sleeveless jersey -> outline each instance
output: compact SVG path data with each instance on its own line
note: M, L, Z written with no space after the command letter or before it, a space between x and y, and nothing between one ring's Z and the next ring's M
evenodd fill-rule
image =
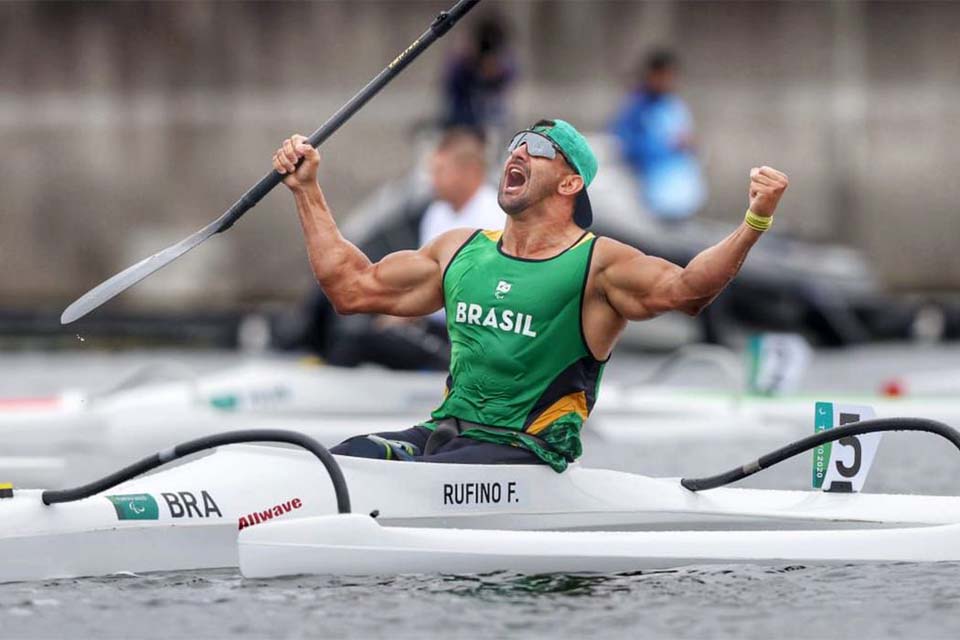
M587 232L574 245L551 259L534 260L511 257L502 252L500 231L477 231L461 246L445 270L442 283L447 326L451 344L451 364L444 401L432 414L433 421L454 418L474 423L460 433L465 437L528 448L558 472L581 454L580 429L594 405L605 361L596 361L586 345L581 318L585 284L596 237ZM430 420L423 425L431 429L436 423Z

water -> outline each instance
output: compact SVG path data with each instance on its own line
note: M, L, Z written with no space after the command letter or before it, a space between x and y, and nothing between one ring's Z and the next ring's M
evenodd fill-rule
M234 638L339 637L521 637L738 638L943 638L960 636L960 586L955 579L960 566L891 564L860 566L716 566L617 576L508 575L406 577L377 579L307 578L247 582L232 572L186 573L76 580L0 586L0 636L5 637L230 637Z
M745 565L690 567L672 571L606 576L523 576L506 573L476 576L427 576L353 579L320 577L246 581L233 570L97 578L0 585L0 638L95 637L104 638L285 637L487 637L772 638L960 638L960 565L953 563L931 565L889 564L853 566ZM946 445L930 436L887 435L866 488L872 491L960 494L960 457ZM755 457L782 442L759 440L746 443L659 443L640 450L587 449L586 463L658 474L709 474ZM135 354L118 357L38 354L5 355L1 394L52 391L81 377L86 386L106 383L147 357L172 357ZM885 348L818 354L816 384L842 390L874 389L876 382L901 369L945 366L950 361L940 353ZM804 456L750 479L745 485L804 489L809 483L809 458ZM620 359L610 377L622 380L640 376L648 361ZM208 354L188 357L198 369L208 370L231 364L233 356Z

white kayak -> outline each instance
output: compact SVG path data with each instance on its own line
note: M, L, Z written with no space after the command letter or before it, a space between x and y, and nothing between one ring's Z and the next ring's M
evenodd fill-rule
M870 562L960 560L960 497L811 492L720 488L701 492L689 491L676 478L658 478L572 465L563 475L541 466L425 464L338 458L351 494L352 513L340 514L326 470L312 455L289 449L244 445L224 449L188 463L127 482L81 500L46 506L39 491L15 491L13 497L0 499L0 582L135 572L186 570L239 566L245 575L447 573L501 570L530 572L581 571L628 571L709 562Z
M599 435L622 442L647 442L659 440L746 439L759 436L776 440L801 436L808 432L814 417L814 404L827 396L833 401L844 404L871 406L879 417L918 415L950 424L960 424L960 397L934 396L913 396L899 398L867 394L826 393L822 394L790 394L775 396L740 394L722 391L661 385L643 385L623 387L613 385L609 389L604 387L588 426ZM645 425L652 427L659 424L661 428L629 428L634 416L642 416Z
M153 363L130 372L108 388L95 391L72 389L46 396L0 398L0 429L11 432L21 423L50 419L70 423L89 417L104 419L119 415L127 416L161 410L212 409L227 414L252 412L303 416L364 414L387 416L408 413L420 413L435 407L443 392L446 375L441 373L395 372L377 368L340 368L321 366L308 360L265 359L250 362L205 375L197 375L186 366L173 362ZM376 389L376 402L371 402L371 389Z

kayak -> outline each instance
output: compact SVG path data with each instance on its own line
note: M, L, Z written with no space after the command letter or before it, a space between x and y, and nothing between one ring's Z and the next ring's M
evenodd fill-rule
M238 567L249 577L315 573L343 575L491 571L631 571L709 562L916 562L960 560L960 497L719 488L694 492L676 478L660 478L574 465L560 475L542 466L407 463L335 457L350 495L347 509L324 468L312 455L287 448L237 445L150 475L131 479L81 499L45 505L49 492L15 490L0 499L0 582L146 572ZM174 448L155 458L161 462L173 459Z

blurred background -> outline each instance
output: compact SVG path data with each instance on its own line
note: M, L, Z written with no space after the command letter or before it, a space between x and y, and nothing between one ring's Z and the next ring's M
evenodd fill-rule
M843 245L857 252L820 276L840 280L838 296L858 299L820 301L821 306L889 306L863 297L881 292L898 295L890 327L853 326L855 318L841 318L818 337L834 342L907 335L914 313L903 310L904 296L948 310L960 279L960 255L956 250L957 155L960 4L945 2L502 2L487 0L466 21L418 60L323 147L322 183L335 213L359 242L377 233L372 217L406 198L440 125L458 120L497 129L490 173L495 176L504 137L542 117L563 117L592 135L602 156L596 226L681 262L705 242L700 225L731 229L742 217L747 172L763 162L788 172L792 184L771 236L808 242L800 267L826 245ZM97 3L25 2L0 4L0 133L3 183L0 288L0 322L5 334L56 330L50 322L72 299L118 270L180 239L213 219L268 169L271 151L290 132L310 133L412 40L446 2L326 2L311 3ZM198 335L213 335L209 326L255 310L289 308L310 296L312 281L289 193L278 188L235 228L151 278L77 325L81 333L121 317L147 324L154 314L197 319ZM632 127L666 127L664 146L687 144L700 175L662 178L701 185L682 213L658 217L643 194L644 152L628 161L616 135L617 119L643 82L645 64L662 51L676 71L673 86L689 122L633 119ZM808 312L778 309L756 313L759 324L803 323ZM486 107L451 115L454 101L477 99L458 83L477 83ZM455 64L494 65L489 78L450 68ZM797 264L779 274L774 263L762 275L791 281ZM389 199L375 197L398 180L402 185ZM647 225L658 220L689 220L691 225ZM479 60L478 47L489 47L491 62Z
M960 335L960 252L956 251L960 120L960 2L673 2L486 0L324 144L321 183L345 234L375 259L392 250L414 248L449 226L493 225L502 214L489 206L510 135L542 118L566 118L587 134L601 162L591 191L597 231L682 264L741 222L750 167L767 164L789 173L791 184L771 230L753 252L735 283L698 319L670 315L631 327L609 373L612 381L640 381L677 349L709 342L749 361L759 331L790 335L783 367L793 388L903 393L907 373L934 370L916 389L960 388L951 341ZM442 371L449 360L442 319L413 322L367 317L337 318L313 282L291 196L278 187L228 233L217 237L71 326L59 326L59 314L71 301L109 276L190 234L214 219L270 168L270 157L284 136L313 131L422 32L448 1L23 3L0 3L0 362L0 394L37 394L116 381L133 365L176 359L203 373L230 367L253 353L283 361L311 354L332 365ZM350 378L361 392L381 382Z

